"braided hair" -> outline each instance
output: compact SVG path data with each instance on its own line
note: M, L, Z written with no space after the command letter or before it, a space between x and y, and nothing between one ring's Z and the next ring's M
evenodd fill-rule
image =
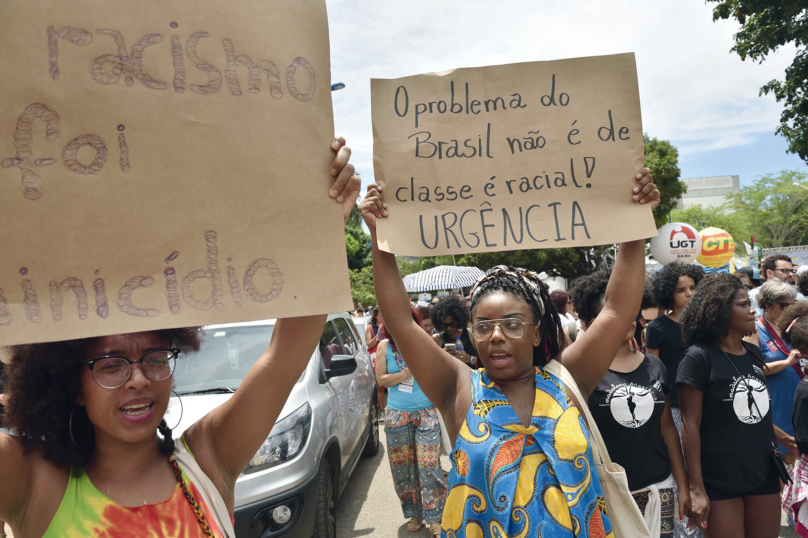
M523 300L530 308L534 318L534 322L538 323L544 344L533 348L533 364L537 366L543 366L560 353L565 341L559 314L552 301L547 286L531 271L517 267L501 265L489 269L475 284L471 293L472 300L471 304L472 318L474 311L484 297L492 292L502 292L511 294Z

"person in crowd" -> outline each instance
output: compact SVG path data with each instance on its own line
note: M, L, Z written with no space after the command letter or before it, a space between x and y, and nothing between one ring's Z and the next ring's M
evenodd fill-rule
M793 265L791 258L783 254L775 254L767 257L761 264L761 274L765 281L780 280L785 282L791 285L795 285L795 276L796 270ZM763 309L757 299L760 288L755 288L748 293L755 309L757 318L763 316Z
M473 368L478 368L479 366L476 354L476 349L471 340L468 327L470 318L470 313L465 298L455 295L442 298L438 304L434 306L430 316L435 332L431 338L444 350L449 343L449 353L462 362ZM464 350L452 350L452 346L456 346L458 338Z
M443 416L450 436L455 439L449 493L443 515L443 533L460 538L476 536L573 536L584 538L611 535L609 515L600 509L602 493L587 434L578 407L587 403L571 400L564 384L544 368L551 360L562 361L584 396L588 397L604 376L636 314L641 299L645 254L645 240L621 244L598 323L562 352L564 341L559 315L550 301L549 292L537 275L525 269L506 266L491 267L472 287L472 330L483 369L470 370L434 343L406 312L407 297L394 255L379 250L376 238L376 221L388 215L381 186L371 184L360 208L372 238L374 282L379 305L413 376ZM647 168L639 171L631 195L634 201L655 208L660 197Z
M364 308L360 305L355 311L353 317L357 318L361 318L365 317L365 312Z
M681 327L679 322L682 311L695 294L697 285L704 276L703 268L695 265L687 265L680 262L674 262L663 267L652 280L653 295L659 307L664 308L667 313L649 322L646 329L646 351L660 358L667 368L670 380L676 379L680 359L686 348L681 336ZM682 421L676 386L671 388L671 408L677 431L681 432Z
M326 315L278 319L268 347L230 399L200 419L176 442L163 417L169 404L175 362L201 345L197 327L129 333L70 341L14 346L7 371L5 423L16 435L0 434L0 519L9 522L15 537L114 536L124 531L128 536L152 536L158 523L162 537L220 537L233 521L235 481L266 440L295 383L308 364L326 323ZM348 162L350 151L341 137L331 141L336 156L330 168L333 176L332 195L341 206L346 223L355 204L361 182ZM333 529L317 528L317 534L336 533Z
M749 291L753 290L755 287L752 282L747 272L737 271L732 274L741 281L742 285Z
M808 298L808 270L799 275L797 282L797 288L799 293L804 297ZM802 266L800 269L803 267L808 267L808 266Z
M377 360L377 351L379 339L379 335L380 327L383 322L383 318L377 305L371 311L370 322L367 324L365 337L375 373ZM386 405L386 390L384 386L377 384L377 399L380 411L384 412Z
M441 300L440 297L436 296L431 299L431 303L432 307L435 307L440 301Z
M439 536L441 517L447 495L447 484L439 460L441 433L438 411L409 372L408 361L385 326L382 326L378 351L379 360L376 371L377 384L388 388L389 394L385 416L385 434L395 489L400 501L405 518L409 518L407 525L409 531L419 531L426 522L432 536ZM411 319L420 329L421 317L415 308L410 306Z
M791 417L795 391L799 382L804 375L800 365L801 354L798 349L793 349L783 341L781 332L777 326L778 321L785 309L794 304L797 293L794 287L780 280L772 279L761 286L758 296L758 301L764 311L764 315L757 319L755 326L756 331L744 339L760 348L767 367L764 372L772 403L772 413L773 423L788 434L793 436ZM796 456L789 453L786 447L779 447L792 464Z
M747 291L738 279L729 274L715 274L704 277L697 292L681 314L682 336L688 347L681 360L676 380L683 419L682 435L691 496L691 524L704 527L707 538L777 538L780 527L780 479L774 460L776 456L774 440L796 452L794 439L772 424L771 402L766 383L765 364L759 348L743 341L744 336L755 331L755 319Z
M746 267L738 268L734 274L738 277L745 276L748 281L742 280L744 284L750 291L758 287L762 284L760 277L760 271L757 267L747 266Z
M558 290L551 293L550 297L559 314L562 326L562 328L567 326L570 322L575 322L576 318L572 315L571 310L572 303L570 299L570 296L566 291Z
M783 492L781 504L786 512L795 523L795 530L800 537L808 538L808 377L804 377L798 384L795 393L791 418L795 439L800 455L795 464L793 475L793 483L786 485ZM786 309L779 318L776 326L786 344L799 351L802 355L808 356L808 302L800 302Z
M421 317L422 321L422 327L431 337L434 333L434 326L431 319L431 313L433 308L431 304L430 305L418 307L418 312Z
M623 341L605 375L589 397L588 404L612 459L626 470L629 487L647 523L653 537L673 538L674 529L674 505L677 501L673 486L678 486L679 513L684 514L689 511L689 487L680 442L670 409L669 396L672 383L665 366L657 356L644 353L637 349L635 331L642 316L638 307L637 320L625 331ZM598 316L602 310L610 275L606 270L576 279L572 296L578 308L579 318L587 329L598 323Z
M664 309L659 307L653 293L653 283L651 279L646 279L644 285L643 296L641 306L640 317L635 330L635 340L640 347L640 349L644 354L646 351L646 329L649 322L665 314ZM674 385L673 381L670 382L672 387Z

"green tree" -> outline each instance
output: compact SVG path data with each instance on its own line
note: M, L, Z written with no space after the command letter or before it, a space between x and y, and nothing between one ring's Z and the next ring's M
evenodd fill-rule
M723 229L732 235L738 252L744 252L743 241L749 243L752 234L750 216L744 212L731 212L727 206L712 206L706 207L699 205L695 205L686 208L674 209L671 214L673 222L683 222L689 224L699 230L711 227Z
M808 178L808 174L797 171L783 171L775 175L765 175L758 178L753 185L743 187L739 193L731 194L727 200L726 206L735 212L742 213L749 221L750 232L764 248L803 245L808 244L808 191L793 184L803 182Z
M668 141L650 137L646 134L644 135L645 153L644 165L652 171L654 181L661 193L661 202L654 211L655 222L658 228L667 223L670 212L676 207L678 201L687 189L685 184L680 181L681 170L678 166L678 150Z
M353 209L345 227L345 238L349 269L361 269L372 264L372 256L370 244L370 237L362 228L362 218L357 204Z
M366 266L358 270L350 269L350 281L352 296L354 304L359 303L366 307L377 304L373 282L373 274L371 266Z
M772 80L760 88L760 95L772 93L778 102L784 101L784 107L776 133L785 137L789 143L788 152L797 154L808 163L808 19L805 0L707 0L718 3L713 11L713 20L735 18L741 25L741 29L734 37L735 44L731 50L735 52L744 60L748 57L762 64L768 55L783 46L793 43L798 48L792 64L786 69L784 81Z

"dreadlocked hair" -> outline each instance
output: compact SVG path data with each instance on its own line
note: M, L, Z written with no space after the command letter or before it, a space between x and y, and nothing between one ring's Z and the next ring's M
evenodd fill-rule
M500 291L511 294L523 300L530 308L534 319L539 325L543 344L533 348L533 365L542 367L559 354L565 343L565 339L559 315L550 297L549 291L546 285L540 281L536 280L539 291L539 295L520 279L522 278L504 274L494 276L488 276L486 280L481 283L473 296L471 307L472 317L474 311L484 297L491 293ZM508 266L509 270L520 272L525 270Z

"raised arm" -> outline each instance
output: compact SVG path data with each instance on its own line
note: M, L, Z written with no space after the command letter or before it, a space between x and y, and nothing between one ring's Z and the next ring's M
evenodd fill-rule
M407 364L408 368L427 397L441 412L451 436L455 436L459 428L454 413L455 408L462 409L464 414L470 404L469 382L470 377L468 368L435 344L431 337L412 320L409 301L393 254L381 251L378 247L376 233L376 219L387 217L386 207L381 196L381 187L371 184L360 208L371 235L373 263L374 289L386 328L392 335ZM456 408L459 394L462 401ZM380 361L377 354L377 366Z
M233 489L237 478L269 435L295 383L308 363L322 333L326 318L325 314L277 320L269 347L253 366L232 398L203 418L188 430L186 438L202 468L214 481L232 511L233 505ZM341 137L333 140L331 148L337 153L331 167L331 175L336 178L330 194L342 205L345 222L354 206L360 189L359 177L355 175L353 166L349 164L350 150Z
M595 322L568 348L562 352L562 362L571 373L585 397L589 396L606 373L631 324L635 319L640 309L645 277L645 240L638 240L619 245L617 257L605 294L604 305ZM647 168L643 168L637 175L637 183L634 188L634 200L654 208L659 202L659 193Z
M7 521L14 524L18 519L26 502L26 496L29 492L32 475L31 459L24 455L22 443L18 438L5 434L0 433L0 484L6 485L0 488L0 521Z

